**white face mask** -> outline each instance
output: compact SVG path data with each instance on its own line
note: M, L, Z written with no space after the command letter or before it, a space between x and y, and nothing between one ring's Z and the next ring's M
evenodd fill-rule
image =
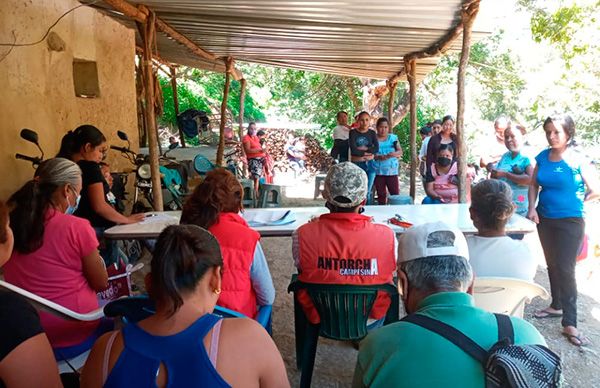
M68 206L65 213L70 215L74 214L78 207L80 202L81 196L79 193L76 198L75 204L72 206L69 201L68 196L67 198ZM71 188L71 189L75 194L75 190Z

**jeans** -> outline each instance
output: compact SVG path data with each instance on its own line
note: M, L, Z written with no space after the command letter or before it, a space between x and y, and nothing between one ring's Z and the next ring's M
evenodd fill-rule
M577 326L577 289L575 273L576 258L583 242L585 227L584 219L578 217L555 219L540 217L540 221L537 227L540 240L547 263L552 300L550 307L557 310L563 309L562 327Z
M436 198L435 199L428 196L427 196L423 199L422 204L426 205L435 204L442 204L441 200Z
M104 231L108 228L100 227L94 227L95 233L96 231L96 236L100 244L99 248L99 252L105 263L106 267L119 262L119 250L115 240L104 239Z
M372 204L373 200L372 190L376 175L376 172L373 166L372 161L362 161L360 162L352 162L357 166L364 170L367 175L368 180L367 197L367 205Z
M379 205L385 205L387 202L387 191L389 190L390 195L399 195L399 181L397 175L385 176L387 175L376 175L374 183L377 194L377 200Z

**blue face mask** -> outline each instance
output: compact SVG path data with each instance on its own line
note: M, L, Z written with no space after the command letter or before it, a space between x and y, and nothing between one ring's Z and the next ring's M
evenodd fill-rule
M74 214L78 207L80 202L81 196L82 195L77 195L75 203L75 205L71 206L67 197L68 205L68 206L65 213L70 215ZM74 189L73 192L75 193Z

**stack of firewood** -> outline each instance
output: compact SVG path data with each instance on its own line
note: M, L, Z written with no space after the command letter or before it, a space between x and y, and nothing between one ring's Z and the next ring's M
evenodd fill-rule
M286 147L288 143L289 135L294 135L289 129L269 129L264 132L266 132L266 147L269 154L273 159L275 168L275 172L283 172L291 170L286 153ZM333 160L327 151L320 145L318 141L309 135L304 136L306 162L305 163L308 172L315 174L321 172L326 172L332 164ZM240 147L236 146L239 153L241 151Z

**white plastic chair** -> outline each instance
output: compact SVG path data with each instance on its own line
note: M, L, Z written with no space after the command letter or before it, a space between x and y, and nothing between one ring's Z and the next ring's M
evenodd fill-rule
M473 295L475 300L475 306L491 312L505 314L522 318L525 304L530 303L532 299L538 296L545 300L549 299L549 295L545 288L535 283L513 278L491 277L483 277L479 278L475 278Z
M1 280L0 281L0 288L19 294L33 304L36 309L45 311L66 320L85 321L94 321L104 317L103 307L84 314L76 312L49 300L39 296L21 288ZM72 372L72 368L77 369L82 368L89 354L89 350L71 359L57 362L60 373L65 373Z

